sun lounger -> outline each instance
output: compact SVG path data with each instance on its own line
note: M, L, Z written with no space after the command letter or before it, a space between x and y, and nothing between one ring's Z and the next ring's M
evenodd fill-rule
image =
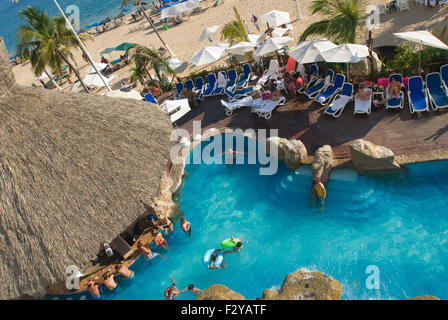
M228 71L228 73L229 79L226 87L225 90L233 92L235 89L237 78L237 74L235 70L233 69L232 69Z
M338 118L342 113L345 107L349 101L353 100L353 84L349 83L344 83L344 85L340 94L337 94L334 98L333 102L325 109L324 113L332 116L336 118Z
M327 72L325 79L318 79L315 83L315 84L310 87L309 85L307 90L301 92L308 96L308 98L313 99L322 91L326 89L332 82L333 81L334 71L330 69Z
M440 73L431 73L426 75L426 79L427 93L428 94L432 109L435 111L439 109L448 107L448 94L443 84L442 79Z
M177 82L175 88L176 86L176 90L174 94L174 99L179 99L180 97L181 92L184 88L184 86L181 82Z
M443 81L444 83L445 88L448 92L448 63L447 65L443 65L440 69L440 73Z
M429 103L426 91L424 88L423 80L421 76L415 76L410 78L409 77L408 93L408 97L410 112L413 113L418 112L429 111Z
M223 94L225 88L227 84L227 79L226 72L224 71L222 71L218 73L218 77L215 89L213 93L213 95L219 95Z
M185 83L185 88L188 90L192 90L194 89L194 85L193 81L189 79L189 81L188 79Z
M324 105L330 102L335 95L341 91L344 83L345 77L343 74L337 74L335 78L334 84L329 86L316 96L315 100L321 104L322 105Z
M254 88L255 87L249 87L239 90L235 90L235 92L230 91L227 89L224 91L227 96L231 99L235 99L246 96L250 95L253 92Z
M373 92L371 88L369 88L370 90L370 98L367 100L362 100L358 99L358 94L355 95L354 114L366 114L370 115L371 111L372 99Z
M237 109L244 107L252 107L254 102L254 100L251 96L247 96L240 99L236 99L230 102L227 102L221 99L221 103L225 108L226 115L230 115Z
M198 99L202 101L204 89L204 82L202 78L203 77L199 77L195 79L195 86L193 90L194 91L198 94Z
M267 120L271 118L272 114L272 113L275 109L277 107L284 104L286 100L286 98L282 96L277 100L271 100L271 99L264 103L263 106L257 109L254 109L254 111L259 117L263 117Z
M207 97L212 96L216 86L216 78L215 74L210 74L207 76L208 82L208 83L205 87L203 94L204 97Z
M385 91L386 109L395 108L399 108L403 109L404 100L404 96L402 91L398 98L394 97L392 99L389 95L388 86L387 88L386 86ZM403 80L403 76L400 74L393 74L389 76L389 85L391 82L392 77L394 77L398 79L398 80L401 84L402 88L404 87Z
M314 64L313 63L310 67L310 71L308 75L307 73L305 80L308 84L308 88L309 88L316 84L318 80L320 80L318 73L319 68L318 65ZM304 89L305 91L304 87L303 87L298 90L299 93L303 93ZM310 80L313 73L316 76L311 80ZM333 76L332 77L334 76L334 72L331 70L333 72Z
M237 89L246 87L248 83L252 72L251 69L250 65L246 63L246 64L243 65L243 73L238 80L236 87Z
M273 77L277 78L277 76L279 69L279 65L278 60L272 59L270 61L268 70L266 70L257 82L258 85L266 86L267 85L271 82L271 78Z
M150 102L156 104L158 104L157 100L154 97L151 93L147 93L144 97L145 101Z

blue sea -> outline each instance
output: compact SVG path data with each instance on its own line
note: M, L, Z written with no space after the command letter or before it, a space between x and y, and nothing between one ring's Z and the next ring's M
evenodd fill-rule
M8 50L11 54L15 54L16 42L16 28L24 22L18 17L17 13L28 6L32 6L46 11L51 16L60 14L56 6L52 0L21 0L16 4L9 0L0 0L0 37L4 38ZM120 14L122 0L57 0L64 11L71 5L77 6L79 9L81 27L101 20L107 17L115 17ZM126 8L132 8L133 0ZM147 0L144 2L152 2L152 0ZM70 16L72 13L68 13Z

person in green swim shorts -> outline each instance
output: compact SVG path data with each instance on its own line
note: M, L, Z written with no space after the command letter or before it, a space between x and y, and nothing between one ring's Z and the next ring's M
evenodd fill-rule
M226 239L221 242L221 247L224 249L231 249L229 250L225 250L223 253L223 255L227 253L238 252L240 251L243 246L241 240L237 238L233 237L231 237Z

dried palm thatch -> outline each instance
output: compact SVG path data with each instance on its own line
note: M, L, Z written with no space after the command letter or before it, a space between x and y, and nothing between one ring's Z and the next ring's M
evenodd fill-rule
M143 214L157 192L162 175L168 161L171 144L169 137L172 127L169 118L156 106L149 103L84 94L64 93L37 88L24 88L15 84L5 46L0 37L0 284L0 299L7 299L27 296L40 297L47 286L64 279L66 267L73 264L81 267L98 253L99 244L103 241L110 241Z

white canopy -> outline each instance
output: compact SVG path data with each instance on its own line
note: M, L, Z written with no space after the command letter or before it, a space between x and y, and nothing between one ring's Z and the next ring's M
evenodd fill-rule
M448 46L436 37L429 32L427 31L414 31L412 32L394 33L394 35L402 39L403 39L423 45L434 47L441 49L443 49L448 50Z
M239 42L227 49L228 52L235 54L243 54L246 52L254 51L256 45L250 42Z
M101 87L105 86L103 82L98 74L88 74L83 80L86 85L90 87ZM116 76L112 76L109 78L102 76L106 81L109 84L115 77Z
M200 7L199 0L188 0L188 1L177 4L175 4L162 10L161 13L161 19L163 19L175 16L194 9Z
M100 63L96 63L95 61L95 65L99 71L104 70L108 65L109 64ZM90 65L88 69L86 71L87 74L96 73L96 72L93 66Z
M249 41L254 44L257 45L259 44L257 42L260 37L260 35L252 34L248 34Z
M123 98L139 100L143 100L143 98L138 91L132 90L128 91L120 90L114 90L112 91L108 91L105 95L110 97L119 98Z
M164 111L170 116L171 122L174 122L178 120L191 110L190 105L189 107L188 99L181 99L177 100L166 100L161 106Z
M256 56L262 56L275 51L279 50L288 45L293 39L289 37L277 37L275 38L270 38L265 41L262 45L258 47L254 54Z
M222 55L228 46L229 45L221 44L217 44L212 46L211 46L201 49L195 53L191 59L190 58L190 62L197 66L198 66L214 62L218 60Z
M175 70L180 67L182 66L183 62L176 58L169 58L171 59L167 59L166 61L171 68Z
M289 30L286 28L282 28L278 27L280 28L274 28L274 30L272 32L272 37L281 37Z
M283 24L286 24L290 22L290 17L288 12L274 10L272 11L267 13L261 16L261 23L264 24L268 23L270 27L275 27L279 26Z
M324 58L326 62L345 63L357 63L362 61L369 56L369 51L367 45L351 44L343 44L331 49L327 50L321 53L322 57Z
M219 25L217 25L215 26L209 27L204 30L198 41L203 41L209 39L209 37L219 29Z
M337 47L334 43L326 39L320 39L316 40L309 40L301 42L291 51L289 52L289 56L290 56L299 63L304 64L318 62L324 60L321 53L327 50Z

